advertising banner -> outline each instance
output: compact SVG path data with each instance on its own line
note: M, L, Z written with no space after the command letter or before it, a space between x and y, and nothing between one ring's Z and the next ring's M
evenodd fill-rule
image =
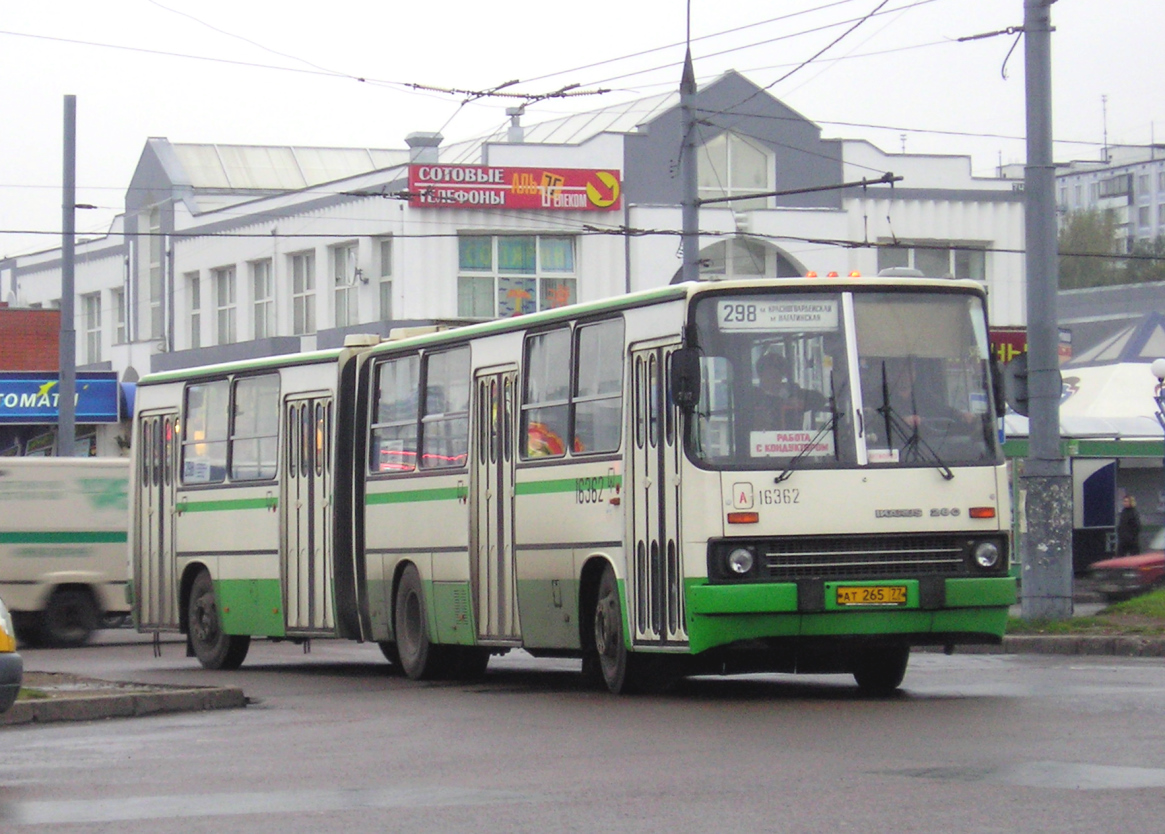
M54 372L0 372L0 424L55 424L59 417L59 375ZM75 422L79 424L111 423L119 421L119 385L116 372L76 372Z
M409 205L418 208L523 209L559 211L612 211L621 208L621 185L619 171L595 169L525 168L464 165L414 164L409 166Z

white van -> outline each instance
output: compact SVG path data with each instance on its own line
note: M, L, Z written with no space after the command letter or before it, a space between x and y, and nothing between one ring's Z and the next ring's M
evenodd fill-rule
M100 625L125 619L130 609L127 594L128 459L117 458L0 458L0 594L12 614L19 639L30 645L75 646L85 643Z

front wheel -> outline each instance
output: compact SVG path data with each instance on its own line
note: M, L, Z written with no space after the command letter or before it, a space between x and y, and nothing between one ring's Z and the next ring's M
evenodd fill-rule
M853 674L859 688L864 693L877 696L886 696L896 691L903 681L908 663L910 650L908 645L898 645L871 647L865 650L855 662Z
M611 693L618 694L661 692L669 687L681 673L677 659L661 655L644 655L628 651L626 644L622 604L617 581L612 566L605 567L599 583L593 618L594 653L584 656L583 673L585 678L600 678Z
M192 649L204 668L229 670L239 668L245 659L250 643L250 636L230 635L224 632L221 625L213 583L207 570L201 570L192 584L188 609L188 635Z

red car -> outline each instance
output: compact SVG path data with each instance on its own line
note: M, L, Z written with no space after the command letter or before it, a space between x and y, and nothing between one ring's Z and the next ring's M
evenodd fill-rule
M1161 528L1153 537L1147 550L1137 555L1114 558L1096 562L1090 567L1090 575L1096 584L1097 591L1110 601L1123 600L1146 592L1165 584L1165 528Z

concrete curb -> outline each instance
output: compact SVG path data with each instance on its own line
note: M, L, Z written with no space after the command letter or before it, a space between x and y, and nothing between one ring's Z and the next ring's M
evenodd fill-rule
M1004 637L1001 652L1020 654L1087 655L1103 655L1127 657L1165 657L1165 637L1146 637L1131 635L1015 635Z
M241 689L232 687L174 687L170 686L90 681L90 686L108 690L75 695L51 696L47 698L17 701L8 711L0 716L0 726L22 725L69 721L83 721L135 717L176 712L239 708L247 706L247 699Z

